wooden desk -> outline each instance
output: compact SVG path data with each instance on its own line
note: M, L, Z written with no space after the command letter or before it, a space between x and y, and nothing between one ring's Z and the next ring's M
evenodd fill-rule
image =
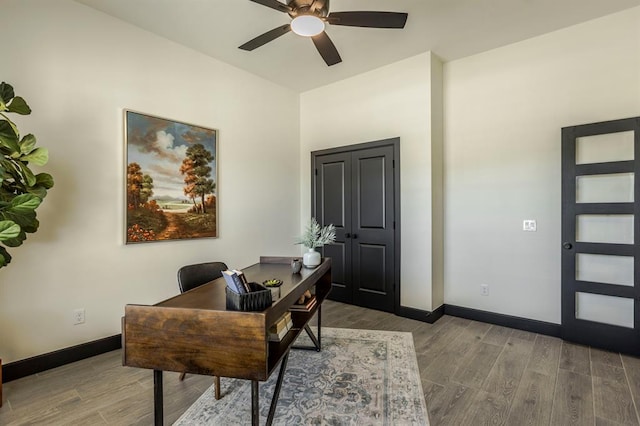
M252 380L252 424L258 425L258 382L267 380L280 362L281 367L267 423L271 423L289 351L298 335L304 330L310 335L318 351L321 346L321 305L331 289L331 258L324 259L318 267L312 270L303 268L300 274L292 274L289 258L261 257L260 262L243 270L248 280L260 283L270 278L277 278L283 281L280 298L274 302L272 306L261 312L246 312L226 310L225 281L221 278L152 306L142 305L126 305L123 321L123 365L154 370L154 413L156 425L161 425L163 420L162 370ZM318 303L311 312L292 312L294 327L280 342L269 342L268 330L300 297L305 291L314 288ZM317 339L307 324L316 312L318 316Z

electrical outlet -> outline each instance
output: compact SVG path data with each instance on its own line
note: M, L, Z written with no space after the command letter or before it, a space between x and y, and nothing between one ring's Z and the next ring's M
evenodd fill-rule
M78 308L73 311L73 325L77 325L85 323L85 309L83 308Z
M481 296L489 296L489 286L486 284L481 284L480 287L481 291L480 292Z

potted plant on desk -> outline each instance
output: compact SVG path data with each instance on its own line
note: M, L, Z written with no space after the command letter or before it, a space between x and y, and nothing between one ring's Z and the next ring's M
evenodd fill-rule
M304 233L298 240L297 244L301 244L308 248L308 250L303 256L303 265L307 268L315 268L321 263L321 254L314 249L334 242L336 238L335 227L333 224L321 227L314 217L312 218Z

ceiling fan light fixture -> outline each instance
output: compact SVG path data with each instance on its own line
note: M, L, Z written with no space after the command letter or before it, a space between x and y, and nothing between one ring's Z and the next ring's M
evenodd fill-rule
M291 22L291 30L295 33L301 36L308 37L315 36L323 32L325 28L325 24L323 20L316 16L312 15L301 15L294 18Z

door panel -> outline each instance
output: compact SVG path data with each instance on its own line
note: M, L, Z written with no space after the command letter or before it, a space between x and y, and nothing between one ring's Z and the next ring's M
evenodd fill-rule
M332 223L338 228L344 228L347 226L346 215L347 212L344 205L345 199L345 176L347 164L341 159L336 159L336 162L329 162L322 165L322 171L321 175L322 179L322 192L323 208L321 214L321 221L325 223Z
M357 185L354 192L358 198L358 223L361 228L378 229L383 229L385 225L385 188L384 184L385 176L385 170L384 165L385 157L360 158L356 164L357 178Z
M587 164L613 162L632 160L635 158L634 151L634 130L622 131L594 134L587 134L579 136L575 139L576 149L576 164Z
M626 203L633 202L634 198L634 173L616 173L618 174L591 175L577 176L576 181L576 203Z
M640 229L640 203L638 173L640 166L640 118L628 119L563 128L562 135L562 332L566 340L626 353L640 355L640 244L634 240Z
M385 246L366 244L358 244L357 249L359 253L357 257L361 259L360 268L357 272L361 279L362 284L359 290L362 292L373 293L385 295L386 291L385 250Z
M351 255L346 253L350 250L345 242L336 241L335 243L324 246L322 250L322 256L332 258L332 264L331 276L332 280L332 288L331 295L333 299L347 303L351 303L352 297L350 264L347 264L347 259L351 259Z
M634 258L630 256L609 255L582 253L576 253L576 273L575 280L582 281L629 286L634 286Z
M576 295L576 318L590 321L633 329L634 325L634 311L633 299L589 293L578 292Z
M576 240L582 242L620 244L634 244L634 215L576 215Z
M347 303L352 303L352 283L351 264L352 260L351 247L351 240L347 238L351 228L351 222L352 212L350 196L351 166L351 153L339 153L318 157L315 166L315 182L314 189L315 195L314 216L321 225L333 224L336 228L336 240L334 244L327 245L320 250L323 256L332 258L332 281L333 285L330 297L334 300Z

